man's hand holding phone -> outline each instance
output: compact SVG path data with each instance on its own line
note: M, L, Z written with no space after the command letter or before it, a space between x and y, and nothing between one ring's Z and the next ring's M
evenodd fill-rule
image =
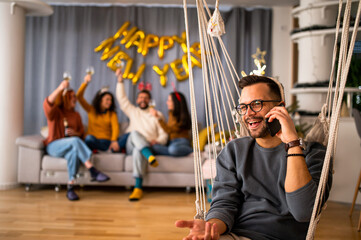
M278 120L277 119L273 119L272 123L271 121L270 123L269 118L266 118L266 124L269 132L272 137L276 135L281 129L281 126Z
M282 142L287 143L288 143L297 139L298 139L298 137L297 132L292 119L285 107L283 105L277 106L272 109L265 115L267 124L268 127L271 135L276 136L280 138Z

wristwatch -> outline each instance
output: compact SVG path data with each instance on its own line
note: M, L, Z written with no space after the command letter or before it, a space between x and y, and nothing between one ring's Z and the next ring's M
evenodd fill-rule
M302 138L295 140L285 144L285 151L287 152L289 149L290 148L294 147L299 146L304 150L306 148L305 143Z

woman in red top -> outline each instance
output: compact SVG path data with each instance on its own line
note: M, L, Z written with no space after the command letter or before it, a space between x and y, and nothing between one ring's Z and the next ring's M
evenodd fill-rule
M48 137L44 141L47 153L52 156L65 158L67 161L67 165L69 178L68 183L67 198L72 201L80 199L74 190L75 177L81 161L90 172L92 181L104 182L109 180L109 177L95 169L90 161L91 151L82 140L84 133L82 122L79 113L75 111L76 97L73 90L68 89L69 82L65 80L43 101L43 106L48 125L49 131ZM60 102L59 105L55 102ZM59 101L55 100L60 99Z

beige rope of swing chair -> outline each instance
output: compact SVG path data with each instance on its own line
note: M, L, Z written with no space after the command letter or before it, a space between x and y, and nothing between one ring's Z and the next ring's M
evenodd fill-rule
M344 18L339 55L338 69L337 73L335 91L332 108L332 114L329 109L329 115L330 121L328 141L326 154L319 184L308 232L306 239L313 239L318 221L321 213L320 211L322 203L332 156L335 156L335 153L340 114L345 87L352 56L360 19L361 7L361 0L359 2L356 18L350 43L348 44L352 0L347 0L344 13ZM327 104L331 105L331 99L333 79L336 55L338 32L343 1L339 0L339 12L337 22L334 52L333 57L333 64L331 72L330 81L326 103Z
M229 123L228 115L224 115L226 119L226 123L223 122L221 109L232 112L235 106L233 99L230 95L231 90L226 77L226 72L222 66L220 58L213 39L207 34L206 30L208 22L204 8L201 1L197 0L198 25L200 30L199 34L201 46L202 76L204 86L203 91L205 99L206 123L206 128L210 130L211 134L207 136L209 143L213 143L208 150L208 159L215 159L217 155L215 143L215 132L213 126L214 122L213 115L216 115L217 125L221 134L221 138L220 142L222 147L228 142L225 136L225 129L224 125L227 125L228 131L231 132L231 127ZM189 36L187 10L186 0L184 0L184 11L188 51L189 80L192 123L192 131L194 151L195 184L196 194L196 209L197 213L195 217L204 219L206 212L206 203L203 183L202 162L198 138L198 126L196 110L193 76L193 72L191 66L191 58L189 46ZM239 79L234 67L227 52L226 57L226 62L228 66L233 68L234 72L230 72L238 97L240 96L236 83ZM236 119L232 119L234 129L237 129ZM225 93L221 92L219 97L216 89L223 89ZM212 101L211 96L215 96L213 100L214 102L215 110L212 109ZM222 41L222 51L226 50ZM208 17L211 13L207 7Z
M330 82L326 101L317 120L321 126L317 125L309 134L306 138L308 140L315 140L327 146L326 154L310 224L307 236L307 239L313 239L317 223L320 216L320 210L330 166L331 156L334 156L337 137L337 131L339 123L339 118L343 95L357 31L360 16L361 0L359 6L351 40L348 52L347 50L349 34L348 36L350 18L351 0L347 0L345 10L343 28L342 33L338 68L336 80L335 92L331 112L332 93L336 54L340 19L343 2L339 0L339 13L337 21L332 70L331 71ZM208 135L208 142L212 144L212 154L208 152L209 159L215 159L217 154L214 145L215 139L215 135L213 127L213 114L208 74L209 70L215 105L215 113L217 117L217 123L221 132L225 132L222 120L216 87L221 88L219 81L219 73L226 90L230 93L231 91L225 76L225 72L213 39L206 32L207 20L204 8L206 8L209 18L211 14L204 0L196 0L198 17L199 33L201 46L202 70L204 89L207 128L211 129L211 136ZM197 117L195 100L194 85L190 51L189 46L189 35L187 11L187 5L186 0L184 0L184 12L188 51L189 80L191 104L192 126L194 153L195 184L196 190L196 218L204 219L206 214L206 205L203 181L202 164L198 138L199 138ZM236 82L239 78L231 61L221 37L218 35L217 37L223 53L238 96L240 96ZM232 119L238 138L247 135L240 119ZM229 100L230 96L227 94L226 98L228 103L228 107L231 112L234 107L234 102ZM217 0L214 15L219 13L218 8L219 4L219 0ZM227 109L226 108L221 90L221 97L223 109ZM238 131L236 125L236 120L240 126ZM228 143L224 135L223 137L224 143ZM317 132L320 128L324 131ZM222 138L221 136L221 143L223 148ZM327 110L328 108L328 115L326 118ZM229 131L230 127L227 123ZM232 109L231 101L233 105Z

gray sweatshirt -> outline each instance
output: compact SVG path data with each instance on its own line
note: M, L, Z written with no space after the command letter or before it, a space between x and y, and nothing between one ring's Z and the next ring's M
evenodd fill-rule
M212 191L212 203L206 219L216 218L222 220L227 226L227 231L235 234L253 239L305 239L312 212L326 149L320 144L316 143L308 143L305 152L307 166L312 177L311 181L300 189L290 193L286 193L284 187L287 162L284 142L274 148L263 148L256 143L255 139L248 137L233 140L222 150L217 159L217 172ZM332 182L332 166L331 166L324 198L327 199Z

